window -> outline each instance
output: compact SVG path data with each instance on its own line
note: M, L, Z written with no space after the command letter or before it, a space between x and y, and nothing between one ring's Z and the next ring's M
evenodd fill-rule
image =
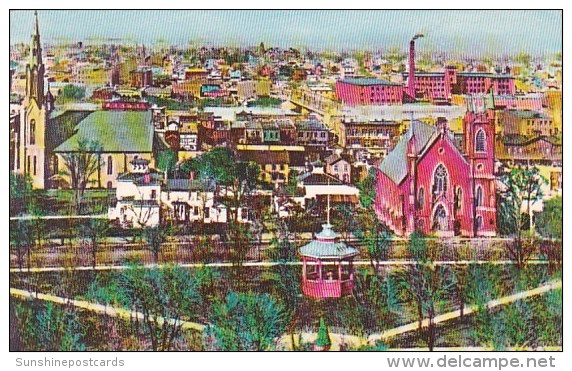
M30 174L31 164L31 156L27 156L27 166L26 173L29 174Z
M421 210L424 206L424 188L421 187L418 192L418 200L419 208L421 208Z
M59 163L57 155L54 155L53 158L53 173L56 174L59 172Z
M461 188L459 186L455 194L455 209L457 210L461 210L462 206L462 197L463 197L462 193L463 193Z
M442 195L446 194L447 188L448 178L447 171L441 163L436 169L434 174L433 187L433 193L435 196Z
M477 187L476 196L476 207L480 207L483 206L483 191L481 186Z
M37 173L37 159L35 155L33 158L33 175L36 175Z
M35 139L36 125L35 120L32 119L30 123L29 142L30 145L34 145L35 143Z
M485 132L481 129L477 132L476 137L476 151L479 152L485 152L486 149L485 145L486 143L486 139Z
M108 156L107 163L107 175L112 175L113 173L113 160L112 156Z
M111 189L113 188L112 183L113 182L109 181L107 183L107 189Z
M442 204L438 204L434 211L433 218L432 230L437 231L443 231L448 230L448 220L446 211L443 205Z
M243 220L247 220L248 218L248 210L246 208L242 208L241 211L241 219Z
M156 190L152 189L154 190L151 190L151 199L156 199L157 193L156 195Z
M483 225L483 217L479 215L478 217L477 215L476 222L476 227L477 229L481 229Z
M204 218L206 219L210 218L210 209L209 207L205 207L204 212Z

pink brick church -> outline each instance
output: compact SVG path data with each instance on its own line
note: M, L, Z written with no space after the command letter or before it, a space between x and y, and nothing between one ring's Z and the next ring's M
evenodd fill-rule
M458 148L445 124L437 127L414 120L409 130L378 167L378 173L375 210L378 218L400 236L407 236L417 229L425 233L444 237L458 235L467 237L496 235L496 220L494 158L494 129L493 110L481 113L467 112L464 118L464 137L462 149Z

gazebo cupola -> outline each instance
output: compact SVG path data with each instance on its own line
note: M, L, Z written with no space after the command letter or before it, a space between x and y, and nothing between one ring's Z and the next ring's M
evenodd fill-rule
M332 229L332 225L329 222L329 204L328 206L328 222L322 225L323 230L317 234L314 240L300 248L299 252L302 257L303 265L302 291L306 295L316 298L338 298L342 296L351 294L354 286L353 259L359 252L355 249L338 240L338 234Z

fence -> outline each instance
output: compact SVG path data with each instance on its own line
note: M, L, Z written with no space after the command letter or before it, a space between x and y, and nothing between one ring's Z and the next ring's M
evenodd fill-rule
M195 263L272 261L276 260L276 249L267 241L251 241L244 244L236 244L232 241L221 241L217 236L201 237L189 237L163 243L159 251L158 263L169 263L188 264ZM432 257L436 261L494 261L517 260L509 247L512 241L489 239L459 240L446 240L428 239L427 244ZM84 239L63 241L58 239L44 241L41 247L33 247L31 253L31 267L64 267L91 266L93 262L93 253L91 249L91 241ZM113 242L105 241L98 242L96 258L97 265L108 266L122 265L130 261L137 261L144 264L156 263L154 254L149 245L141 240L134 242ZM525 260L538 259L560 264L562 260L562 246L560 241L539 240L527 253ZM392 243L388 249L384 261L412 260L406 241L399 240ZM361 252L357 259L369 260L366 247L357 240L349 240L347 243L357 248ZM19 268L18 251L14 245L10 247L10 268ZM20 250L20 261L23 268L28 268L27 252L23 246ZM295 246L299 247L309 242L311 239L298 239Z

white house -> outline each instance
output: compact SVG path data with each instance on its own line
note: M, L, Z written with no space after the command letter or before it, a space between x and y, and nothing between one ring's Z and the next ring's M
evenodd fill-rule
M226 223L227 219L227 210L226 206L219 202L215 202L214 192L215 188L214 183L200 180L180 179L168 179L164 188L161 194L161 202L167 206L172 212L173 217L180 222Z
M164 175L163 173L149 168L149 161L144 159L134 159L131 163L131 171L118 176L117 180L116 197L116 204L110 207L108 211L108 215L109 219L119 221L123 227L127 227L131 226L137 228L154 227L160 224L160 200L161 186Z

